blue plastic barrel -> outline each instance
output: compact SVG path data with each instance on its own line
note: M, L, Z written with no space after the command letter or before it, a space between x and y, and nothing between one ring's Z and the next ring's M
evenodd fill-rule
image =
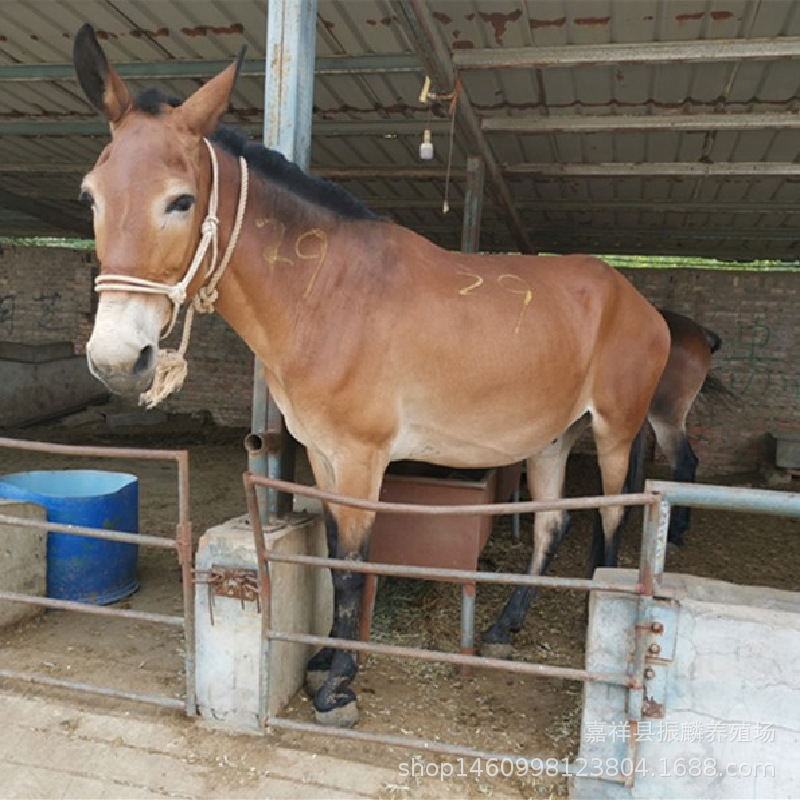
M138 481L135 475L95 470L64 470L60 471L34 471L0 476L0 498L22 500L38 504L46 508L48 521L94 528L138 533ZM47 597L103 605L127 597L138 589L136 570L138 551L137 545L50 531L47 542Z

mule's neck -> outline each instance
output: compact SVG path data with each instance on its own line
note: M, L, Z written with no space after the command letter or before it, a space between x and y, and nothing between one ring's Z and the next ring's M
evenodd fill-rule
M341 219L269 181L251 168L246 211L240 234L227 269L220 282L216 310L250 347L267 367L276 367L289 339L300 302L311 300L323 267L330 259L330 246ZM220 176L219 219L220 249L224 250L230 237L236 212L240 182L236 160L229 152L217 147Z

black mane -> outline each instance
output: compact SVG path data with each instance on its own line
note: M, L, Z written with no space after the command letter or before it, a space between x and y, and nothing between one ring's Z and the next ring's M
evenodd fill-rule
M243 156L248 164L255 172L305 200L335 213L342 218L371 220L379 218L364 203L341 186L319 177L309 175L278 152L267 148L257 141L250 141L238 130L220 125L210 138L235 157ZM136 95L133 108L156 117L162 112L164 105L175 107L181 105L181 100L154 89L148 89Z

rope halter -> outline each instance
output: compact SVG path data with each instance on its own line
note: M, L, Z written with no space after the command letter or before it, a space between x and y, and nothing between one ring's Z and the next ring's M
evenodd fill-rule
M238 202L233 229L223 256L218 264L218 225L219 171L216 153L210 142L203 138L211 159L211 183L207 214L201 226L201 238L186 274L177 284L168 284L135 277L116 274L99 275L95 280L95 289L98 293L108 291L163 295L169 299L172 305L170 321L160 340L169 335L175 326L181 306L187 301L187 289L195 277L210 247L211 253L203 284L187 310L179 350L159 349L153 381L149 390L140 396L140 403L152 408L173 392L181 388L188 370L185 359L194 313L212 313L218 296L217 286L229 262L240 234L246 208L248 188L248 172L245 159L239 156L241 178Z

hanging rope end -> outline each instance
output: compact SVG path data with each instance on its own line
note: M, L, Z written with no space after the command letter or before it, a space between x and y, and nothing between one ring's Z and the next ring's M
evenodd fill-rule
M168 350L159 350L153 382L149 390L140 395L139 402L149 410L153 408L164 400L168 396L182 387L188 372L188 365L182 353L178 351Z

